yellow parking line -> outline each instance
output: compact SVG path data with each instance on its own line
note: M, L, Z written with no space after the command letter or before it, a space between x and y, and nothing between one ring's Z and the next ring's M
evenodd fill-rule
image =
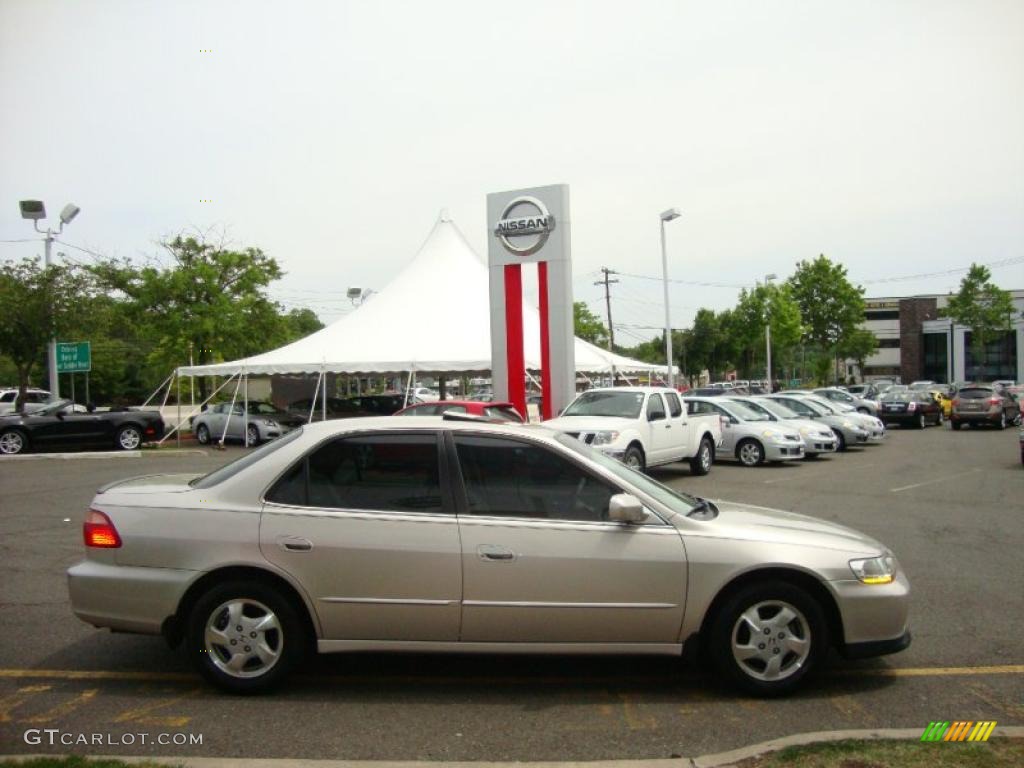
M858 676L880 676L903 677L936 676L958 676L981 675L1024 674L1024 665L995 665L991 666L961 667L891 668L858 669L850 670L836 670L835 674Z
M65 670L43 669L24 669L10 668L0 670L0 679L13 679L30 678L76 680L115 680L157 682L179 682L186 681L193 682L197 679L195 675L184 673L126 672L120 671L98 670Z
M31 685L19 689L14 693L4 697L0 698L0 723L12 721L11 712L19 707L24 703L37 694L50 690L52 686L46 685Z
M69 714L83 705L92 701L98 693L98 689L89 689L76 696L69 700L55 706L44 712L21 721L29 724L46 723L65 716Z

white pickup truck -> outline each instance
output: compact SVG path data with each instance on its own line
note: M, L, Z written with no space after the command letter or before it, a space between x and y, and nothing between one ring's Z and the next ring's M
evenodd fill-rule
M579 395L557 418L544 422L545 426L573 436L641 471L645 468L687 460L694 474L703 475L710 471L716 448L721 442L723 433L720 418L716 415L689 415L677 392L666 387L610 387L590 390Z

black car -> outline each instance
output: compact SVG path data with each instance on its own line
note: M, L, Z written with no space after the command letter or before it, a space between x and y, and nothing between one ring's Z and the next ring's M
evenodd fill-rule
M906 390L886 393L881 396L878 417L887 425L895 423L904 426L909 426L923 429L929 422L940 426L943 421L943 412L941 407L930 392L917 390Z
M139 448L144 442L156 441L164 435L165 427L160 413L156 411L115 410L106 412L89 411L84 413L76 411L75 404L68 400L59 400L27 414L11 414L0 417L0 454L13 455L32 450L43 450L49 448L93 447L132 450Z

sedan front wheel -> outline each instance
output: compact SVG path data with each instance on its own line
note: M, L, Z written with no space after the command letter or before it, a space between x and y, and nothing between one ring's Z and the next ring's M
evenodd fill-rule
M821 607L804 589L784 581L750 584L739 591L723 605L712 625L710 640L712 655L720 672L741 688L756 695L767 696L783 695L795 689L805 677L816 669L825 655L828 644L828 630Z

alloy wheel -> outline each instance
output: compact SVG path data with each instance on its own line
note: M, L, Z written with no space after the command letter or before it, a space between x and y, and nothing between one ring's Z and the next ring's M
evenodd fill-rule
M247 445L251 447L259 444L260 437L258 428L254 425L249 425L247 428Z
M21 453L24 449L25 445L24 439L20 432L12 430L0 435L0 453L7 455L13 455Z
M810 627L807 619L799 609L787 602L780 600L767 600L752 606L740 615L733 627L731 643L733 658L746 675L760 681L773 682L786 679L802 668L810 655L812 642Z
M205 649L215 667L228 676L241 679L259 677L269 672L280 661L284 648L284 634L277 616L263 603L250 599L234 599L223 603L213 610L206 623L204 638Z
M134 450L138 448L141 443L141 434L135 427L124 427L118 432L118 446L125 450Z
M746 466L755 466L761 463L764 457L762 448L755 441L749 441L740 446L739 451L739 458L742 464Z

